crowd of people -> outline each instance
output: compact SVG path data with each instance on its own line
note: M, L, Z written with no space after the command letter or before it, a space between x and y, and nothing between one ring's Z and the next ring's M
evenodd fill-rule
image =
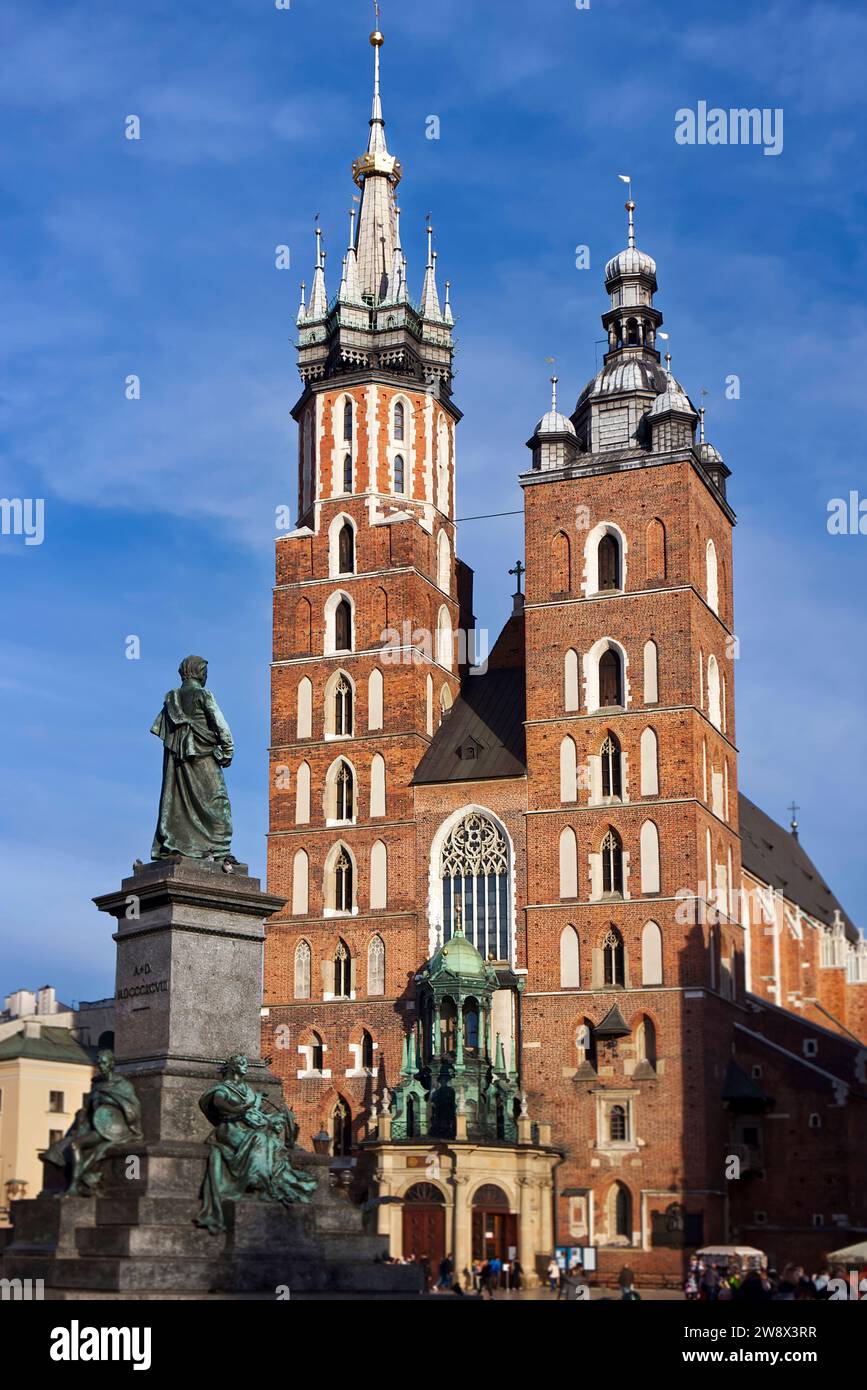
M841 1280L848 1285L851 1272L840 1265L829 1264L809 1274L803 1266L791 1262L779 1270L765 1266L744 1268L735 1262L723 1263L694 1254L690 1259L683 1290L687 1301L711 1302L733 1300L749 1302L810 1300L823 1301L832 1297L832 1281ZM492 1298L498 1290L520 1291L525 1285L524 1271L519 1260L504 1261L496 1256L486 1259L476 1259L458 1275L451 1252L444 1255L434 1270L427 1254L394 1257L385 1252L379 1258L385 1263L418 1266L423 1291L434 1294L475 1295ZM549 1292L558 1299L572 1300L587 1296L585 1272L579 1263L567 1269L552 1256L546 1269ZM633 1271L624 1265L617 1279L621 1300L634 1302L640 1299Z
M476 1259L458 1275L450 1251L440 1261L435 1271L427 1254L418 1255L414 1253L402 1258L389 1256L386 1252L380 1258L383 1263L419 1266L424 1291L435 1294L449 1293L461 1296L467 1292L492 1298L498 1289L519 1291L524 1285L523 1269L519 1260L504 1261L497 1256L484 1260Z
M721 1265L696 1254L690 1260L684 1290L686 1300L710 1302L734 1300L749 1302L810 1300L825 1301L831 1297L830 1282L835 1279L848 1280L848 1271L841 1266L828 1265L808 1274L804 1266L794 1263L787 1264L780 1270L763 1266L743 1270L736 1264Z

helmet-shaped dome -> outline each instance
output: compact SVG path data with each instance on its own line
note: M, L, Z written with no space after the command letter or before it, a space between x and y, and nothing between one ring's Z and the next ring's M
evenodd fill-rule
M550 410L539 420L533 433L540 435L557 435L566 434L575 438L575 430L571 420L557 410Z
M705 441L700 444L699 452L702 462L706 464L723 463L722 457L718 450L710 443Z
M608 261L605 268L605 283L607 289L620 278L639 275L653 281L656 288L656 263L651 256L635 247L627 247Z
M671 412L681 413L697 417L697 413L685 392L678 382L671 376L665 390L657 397L652 406L649 413L652 418Z

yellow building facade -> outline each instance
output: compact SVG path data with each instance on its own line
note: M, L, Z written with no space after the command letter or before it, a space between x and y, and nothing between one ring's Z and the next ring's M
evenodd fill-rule
M94 1064L89 1054L74 1038L68 1029L47 1026L35 1020L22 1021L20 1028L0 1040L0 1221L7 1221L10 1200L35 1197L43 1187L43 1165L38 1156L67 1131L91 1086Z

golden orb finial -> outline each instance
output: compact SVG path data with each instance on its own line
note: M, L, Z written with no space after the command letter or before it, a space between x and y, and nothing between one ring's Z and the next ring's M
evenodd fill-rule
M384 42L384 36L380 30L378 29L371 32L369 40L371 45L375 47L380 47Z

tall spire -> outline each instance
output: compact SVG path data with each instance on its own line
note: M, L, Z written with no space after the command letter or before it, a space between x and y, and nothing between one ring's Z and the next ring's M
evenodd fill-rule
M400 163L387 151L380 88L380 49L384 41L382 33L377 29L370 34L370 42L374 49L374 84L369 138L366 153L353 162L353 178L362 191L357 236L355 247L360 293L376 304L387 298L397 239L394 192L401 176Z

